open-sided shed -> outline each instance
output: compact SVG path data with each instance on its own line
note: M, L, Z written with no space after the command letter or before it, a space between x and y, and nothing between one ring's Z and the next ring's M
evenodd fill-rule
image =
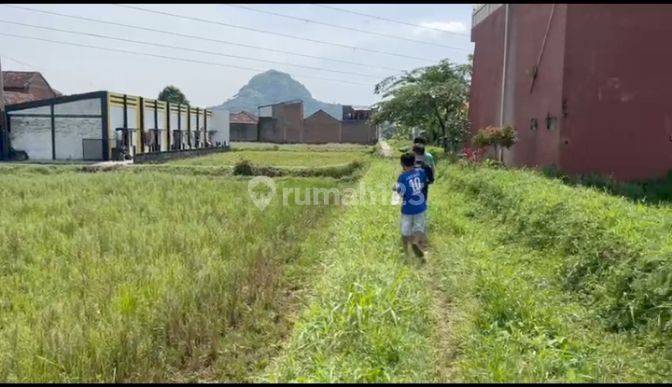
M222 110L215 112L201 108L105 91L98 91L89 93L73 95L17 104L7 106L9 126L9 144L14 151L24 151L30 160L111 160L143 154L173 150L186 150L226 146L229 142L229 112Z

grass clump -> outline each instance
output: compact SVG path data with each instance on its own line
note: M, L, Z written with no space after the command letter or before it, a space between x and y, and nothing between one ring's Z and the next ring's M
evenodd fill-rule
M304 177L326 177L338 179L343 179L352 181L360 177L362 172L368 164L360 160L355 160L347 164L341 165L321 167L296 167L292 168L288 167L283 168L279 168L271 166L258 166L253 164L248 160L242 160L235 165L233 169L233 174L243 176L260 176L279 177L283 176Z
M266 151L287 151L310 152L341 152L345 151L350 152L367 152L372 146L370 145L366 145L350 143L338 143L316 144L303 144L299 143L295 144L279 144L259 142L240 142L236 141L231 143L231 149L234 151L259 150Z
M280 168L284 168L303 167L310 168L341 165L357 160L361 160L366 157L366 153L362 152L348 151L341 151L321 152L301 150L280 150L276 151L270 150L242 150L219 153L198 157L170 161L166 164L175 165L206 166L219 166L228 165L232 166L244 160L247 160L255 165Z

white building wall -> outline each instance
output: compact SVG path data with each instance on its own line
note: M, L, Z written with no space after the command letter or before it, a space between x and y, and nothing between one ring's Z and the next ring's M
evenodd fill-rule
M127 127L130 128L137 129L132 132L132 143L131 145L135 147L135 152L140 152L140 144L141 138L140 140L139 121L139 108L135 106L127 106Z
M154 114L154 109L152 108L145 107L144 110L144 126L145 130L153 129L157 127L155 127Z
M11 131L9 135L11 145L13 149L27 152L29 160L52 160L51 125L51 117L24 117L11 115L9 119ZM50 107L46 106L47 110L50 111ZM34 111L36 109L26 109Z
M191 111L190 112L189 116L190 122L190 134L191 138L192 148L197 148L198 146L195 141L196 139L196 134L195 132L197 131L196 114L195 109Z
M177 130L178 130L178 117L177 119L178 114L177 111L172 111L171 109L169 118L170 118L170 149L173 149L173 147L175 143L175 138L173 132Z
M157 114L158 116L158 128L163 130L161 133L161 151L165 151L168 150L167 138L166 131L167 127L166 122L166 114L165 110L158 110Z
M40 107L30 108L18 110L10 112L8 113L14 116L28 114L47 114L47 115L51 114L51 110L50 106L42 106Z
M222 109L212 110L213 115L209 118L207 128L208 126L208 131L212 130L216 130L213 136L213 140L215 144L220 143L221 145L228 144L230 136L229 135L229 111Z
M64 114L71 115L101 115L101 102L100 98L93 98L91 99L81 100L70 102L63 103L59 103L54 105L54 111L55 115L60 115Z
M188 128L188 117L186 112L182 112L180 113L181 119L181 123L180 121L181 126L182 136L182 149L189 149L187 136L188 136L187 128Z
M83 118L61 117L55 117L54 121L55 125L55 154L57 160L80 160L84 158L83 148L83 139L96 139L100 140L102 136L102 118ZM99 158L102 159L102 151Z

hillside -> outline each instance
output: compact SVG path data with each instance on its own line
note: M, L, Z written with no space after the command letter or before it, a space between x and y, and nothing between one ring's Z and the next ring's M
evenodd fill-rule
M308 116L321 109L338 119L341 119L342 113L342 105L322 102L313 98L309 90L302 84L292 78L289 74L274 70L270 70L253 76L246 85L241 88L238 93L220 105L212 107L213 110L222 109L226 109L233 113L244 110L257 114L257 106L276 103L296 99L301 99L304 103L304 116Z

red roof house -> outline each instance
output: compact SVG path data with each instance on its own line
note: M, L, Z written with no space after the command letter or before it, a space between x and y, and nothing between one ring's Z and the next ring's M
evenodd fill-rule
M40 72L35 72L3 71L2 73L4 88L4 98L7 105L40 100L57 97L63 94L53 89Z
M257 116L251 113L244 111L237 113L230 113L230 137L231 141L258 141L257 125L259 120Z

